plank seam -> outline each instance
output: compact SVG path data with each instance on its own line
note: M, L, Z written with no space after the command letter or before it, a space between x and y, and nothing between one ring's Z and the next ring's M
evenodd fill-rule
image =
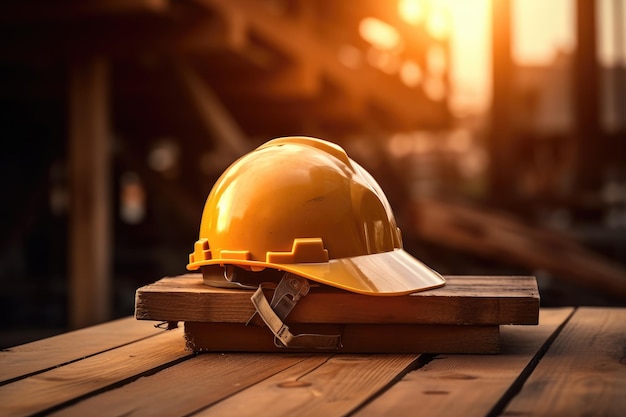
M155 333L157 334L148 335L125 343L100 351L90 354L58 364L34 371L18 376L2 381L0 381L0 387L15 382L58 368L101 354L141 341L164 334L162 333Z
M299 361L294 363L267 376L261 380L257 381L251 385L243 386L238 390L234 391L227 395L201 407L186 414L181 417L190 417L202 412L217 404L230 398L256 385L261 383L266 380L297 365L314 356L313 354L307 356L303 358ZM325 361L315 367L314 369L318 368L328 361L328 360L335 355L329 355ZM303 376L308 374L313 371L310 371L305 374L297 378L299 379Z
M346 416L351 416L357 413L374 401L397 383L401 381L406 375L423 367L432 361L438 355L434 354L419 354L417 358L416 358L393 378L361 404L356 406L353 410L346 414Z
M326 364L331 359L337 355L335 354L330 354L323 362L316 366L310 369L308 372L304 373L297 378L296 377L296 381L298 381L302 378L310 374L318 369L322 366Z
M574 308L570 314L565 319L546 340L542 346L538 350L511 385L504 393L494 406L486 415L486 417L496 417L501 415L504 410L513 399L521 390L526 381L540 362L546 353L569 322L579 308Z
M116 389L133 382L141 378L153 375L163 370L188 360L197 355L194 353L190 353L190 354L166 363L132 376L84 394L72 399L55 405L46 409L33 414L31 415L34 417L46 416L78 403L89 398L111 390Z

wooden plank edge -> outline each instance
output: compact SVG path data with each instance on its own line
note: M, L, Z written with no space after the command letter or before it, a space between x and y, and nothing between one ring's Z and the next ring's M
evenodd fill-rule
M452 296L441 295L443 288L401 297L372 297L336 290L312 292L303 299L290 315L289 321L294 323L371 324L386 323L427 324L499 325L503 324L534 325L538 323L540 300L534 277L504 277L504 279L523 282L526 286L514 296L508 295L505 288L499 290L505 297L484 296L469 284L473 281L468 278L467 286ZM135 304L135 317L140 320L222 322L229 323L245 323L254 312L250 299L251 291L215 289L204 285L200 275L184 275L178 278L166 278L137 290ZM489 278L471 277L475 282L489 281ZM323 310L318 305L325 305Z
M277 347L274 343L274 338L268 328L233 323L185 322L185 339L187 349L197 352L303 352L372 353L456 353L497 354L500 350L499 325L479 326L433 325L404 325L400 324L368 325L356 324L338 325L322 324L294 325L289 328L295 334L309 333L320 334L341 334L341 348L328 350L320 349L299 349Z

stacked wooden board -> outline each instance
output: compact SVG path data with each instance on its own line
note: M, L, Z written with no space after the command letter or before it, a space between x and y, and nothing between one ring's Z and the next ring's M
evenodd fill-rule
M380 297L361 295L328 287L316 288L300 300L286 320L292 333L341 334L341 347L333 351L347 352L486 353L498 353L500 349L500 325L537 325L539 315L539 295L535 278L526 276L448 276L444 287L405 296ZM172 323L184 322L187 349L195 351L236 351L261 352L295 350L276 346L273 334L265 326L245 325L256 310L251 302L252 290L215 288L204 284L202 274L188 274L171 278L165 278L137 290L135 312L136 319L161 321ZM271 298L271 290L267 291L266 297Z

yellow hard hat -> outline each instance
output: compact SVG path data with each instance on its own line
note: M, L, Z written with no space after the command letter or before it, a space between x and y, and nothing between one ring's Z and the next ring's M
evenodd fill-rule
M386 197L378 184L367 171L349 157L341 147L331 142L309 137L285 137L272 140L245 155L231 165L216 182L207 199L202 216L199 237L189 258L188 270L211 265L234 265L252 272L270 268L357 293L371 295L401 295L442 286L446 283L442 277L402 249L401 235Z

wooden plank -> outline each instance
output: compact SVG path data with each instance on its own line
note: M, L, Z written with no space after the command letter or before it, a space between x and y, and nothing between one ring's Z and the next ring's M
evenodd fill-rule
M300 100L317 98L322 89L320 73L318 67L300 56L292 56L288 62L279 64L281 68L264 77L263 81L255 80L241 80L232 86L233 93L229 87L229 94L245 94L284 100Z
M401 297L374 297L328 288L314 290L301 300L289 316L288 323L380 324L384 323L489 325L498 324L537 324L539 310L539 296L535 277L505 277L449 276L444 287ZM146 320L197 321L236 323L245 323L255 311L250 300L252 291L220 289L204 285L200 274L190 274L172 278L165 278L153 284L137 289L135 317Z
M245 19L240 10L235 8L229 7L228 3L224 3L219 7L215 7L212 11L216 14L216 19L207 18L192 25L186 24L184 33L170 40L173 44L173 52L190 51L217 52L230 51L244 51L248 45L248 37Z
M329 417L346 415L391 382L398 376L415 365L419 355L409 354L382 354L378 355L334 355L315 368L295 366L229 398L196 415L201 416L296 416L300 417L313 416L322 416Z
M106 410L107 415L125 416L138 414L148 416L180 416L192 414L288 368L295 366L308 371L313 370L327 359L326 355L277 354L203 354L155 374L142 378L114 390L108 391L61 410L54 415L85 417L94 415L94 410Z
M110 173L109 130L109 93L108 62L102 57L75 58L70 64L68 145L69 150L70 180L70 217L69 221L70 255L69 321L72 328L79 328L110 320L111 299L110 267L111 223Z
M550 310L542 309L539 325L531 327L515 326L502 326L501 333L502 350L500 355L490 356L463 355L449 356L438 356L423 367L406 375L402 380L356 414L360 417L371 416L396 416L413 415L417 409L421 416L462 415L467 417L493 415L489 413L498 402L511 388L526 368L532 365L542 347L571 314L574 309L565 308Z
M250 151L252 146L249 142L246 135L231 115L228 110L220 101L216 94L212 90L190 66L186 65L181 61L175 67L176 73L180 79L183 90L193 104L200 121L208 134L213 137L218 141L218 146L231 153L232 157L238 157L245 153Z
M341 347L331 352L352 353L469 353L491 354L498 353L500 349L499 326L429 325L401 325L393 324L371 325L358 324L346 325L304 325L289 326L293 334L326 334L330 335L341 334ZM288 349L275 347L273 334L265 327L248 326L238 323L185 322L185 335L188 349L196 351L278 352L282 351L309 352L320 352L320 349Z
M62 404L86 396L95 391L111 387L178 360L190 356L190 352L185 351L182 340L182 328L161 333L162 334L127 345L20 380L0 387L0 415L9 415L15 417L47 412Z
M598 308L579 308L518 393L504 410L504 415L545 416L624 416L626 409L626 322L626 309Z
M153 323L142 322L130 317L60 335L0 351L0 383L13 379L52 368L139 340L163 332L163 330L155 328Z
M495 210L442 200L423 198L411 205L414 232L421 238L447 247L451 247L489 258L525 265L533 269L544 269L568 283L575 283L606 295L626 299L626 268L617 262L586 248L568 235L554 231L528 226L511 215Z
M388 76L369 66L363 66L357 70L347 67L338 60L334 49L325 47L313 33L300 26L298 21L288 19L273 13L261 3L248 0L232 0L228 2L229 7L238 9L244 14L249 31L256 37L262 39L263 43L296 61L302 60L308 66L319 67L321 76L337 87L341 96L364 104L373 103L376 108L385 110L385 116L392 118L395 125L401 124L406 128L425 124L442 126L448 123L449 113L444 106L437 106L431 101L426 99L421 89L409 89L396 76ZM211 10L222 8L225 2L218 0L200 0L197 2ZM376 118L380 115L379 111L361 113L361 119L370 116ZM417 113L412 110L418 106L422 110Z

